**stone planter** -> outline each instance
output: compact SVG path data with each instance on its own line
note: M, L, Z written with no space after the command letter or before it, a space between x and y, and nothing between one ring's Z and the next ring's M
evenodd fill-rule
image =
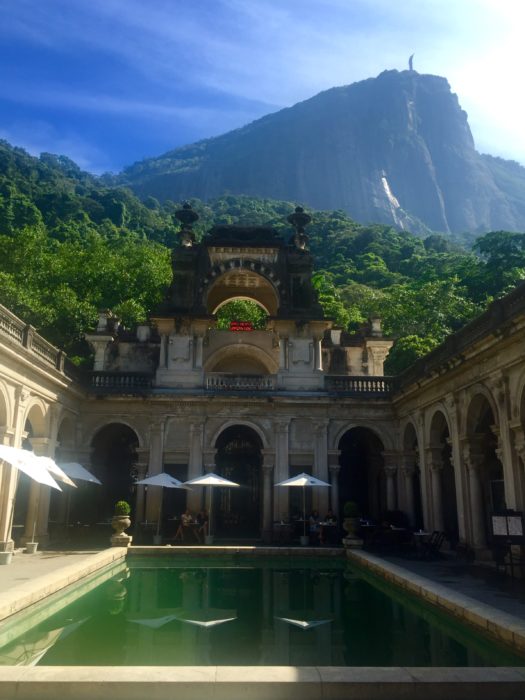
M343 523L343 529L346 531L347 535L343 538L342 542L345 547L352 548L362 548L363 544L363 540L357 536L356 532L359 524L359 518L344 518Z
M131 526L131 521L129 515L115 515L112 519L111 524L116 533L111 536L111 546L117 546L126 547L130 545L132 541L132 536L128 535L124 531Z
M0 554L0 565L8 565L10 564L12 560L13 552L11 551L1 551Z
M35 554L37 551L38 546L38 542L27 542L25 546L25 552L28 554Z

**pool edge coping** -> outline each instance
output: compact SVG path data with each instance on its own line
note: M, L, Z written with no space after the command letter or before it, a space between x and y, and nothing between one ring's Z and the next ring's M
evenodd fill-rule
M416 595L426 602L453 615L462 621L484 632L498 641L516 648L521 653L525 653L525 620L449 588L419 574L414 573L398 565L361 550L347 550L347 556L348 560L366 568L381 576L385 580L390 580L404 590Z
M122 547L112 547L95 553L86 555L85 559L64 566L4 592L0 593L0 623L5 621L14 615L45 599L54 594L64 590L69 586L78 582L106 567L121 560L125 560L127 555L127 549Z
M169 667L140 666L126 667L59 667L4 667L0 668L0 700L54 700L58 695L64 700L107 700L108 695L114 700L141 700L150 693L157 700L168 700L175 696L180 700L202 700L204 693L212 700L262 699L289 700L296 698L303 700L345 700L354 696L364 700L375 700L386 697L385 689L390 699L419 700L423 695L429 700L445 696L467 700L513 700L525 696L525 667L434 668L428 667L251 667L243 666ZM402 588L478 627L508 644L508 634L525 646L525 621L468 597L368 553L346 550L346 559L371 570ZM36 597L30 603L28 592L18 607L17 612L113 563L126 559L128 552L125 548L110 548L34 580ZM221 547L225 554L272 548ZM179 554L184 554L184 548L152 548ZM42 579L57 578L51 592L49 582L42 589ZM294 548L294 553L310 554L302 548ZM462 612L472 611L472 619L466 614L459 614L460 608ZM284 548L278 548L280 554L285 554ZM201 553L208 548L198 547Z

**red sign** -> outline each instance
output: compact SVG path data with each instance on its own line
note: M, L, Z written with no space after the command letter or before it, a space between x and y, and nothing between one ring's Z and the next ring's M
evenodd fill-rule
M229 330L234 332L243 331L252 331L254 330L252 322L248 321L231 321L229 326Z

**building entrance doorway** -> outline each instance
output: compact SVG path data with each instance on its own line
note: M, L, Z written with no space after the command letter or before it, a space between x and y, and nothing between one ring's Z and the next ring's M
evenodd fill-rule
M383 459L382 455L384 448L382 442L370 429L362 427L355 427L347 431L342 437L339 444L341 469L339 476L339 512L342 513L345 501L352 501L356 503L362 516L378 519L386 509L386 500L385 489L382 477Z
M216 535L220 537L236 538L257 538L261 536L262 489L261 468L262 462L260 438L254 430L246 426L239 425L229 427L221 433L216 443L217 451L216 459L217 471L223 477L240 484L240 488L215 488L212 493Z

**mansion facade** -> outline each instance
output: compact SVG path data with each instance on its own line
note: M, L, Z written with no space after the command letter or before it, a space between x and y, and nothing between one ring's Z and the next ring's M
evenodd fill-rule
M212 470L240 484L241 488L216 491L214 531L219 538L275 541L280 524L300 509L292 489L275 488L275 484L304 470L331 484L331 489L311 489L308 506L323 514L330 508L341 517L344 502L355 501L364 517L381 520L388 511L402 511L412 527L444 531L451 546L459 544L472 549L478 558L489 558L492 533L491 516L510 510L522 512L525 502L525 286L518 287L398 377L384 377L383 365L393 341L383 336L379 318L355 335L337 329L325 318L312 284L312 264L305 227L309 217L298 208L289 220L295 232L287 242L269 227L216 226L197 244L191 227L197 215L187 205L178 215L182 225L180 244L173 250L173 281L165 300L148 323L128 332L107 312L101 312L97 329L86 337L94 352L94 370L81 373L56 349L4 307L0 307L0 443L27 447L63 462L80 462L99 478L103 486L82 483L74 494L54 493L0 462L0 551L30 538L36 521L36 539L46 543L56 522L106 522L117 499L131 501L135 523L156 521L161 497L166 515L202 508L202 490L172 491L134 485L135 480L165 471L183 481ZM253 301L268 314L265 326L257 331L248 323L233 323L227 329L216 328L216 313L233 298Z

